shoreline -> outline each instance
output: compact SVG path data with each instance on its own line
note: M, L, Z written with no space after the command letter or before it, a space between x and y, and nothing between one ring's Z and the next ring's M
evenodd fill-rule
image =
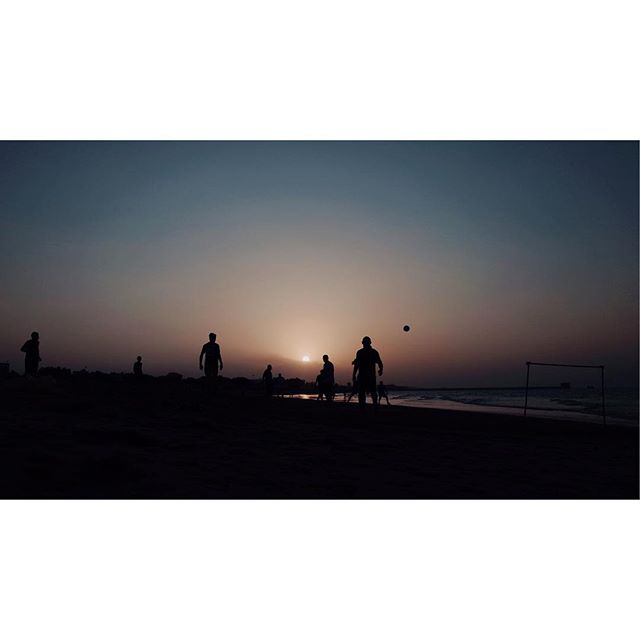
M524 417L522 407L473 403L450 400L429 399L425 400L406 400L390 397L392 407L408 407L418 409L435 409L456 412L484 413L494 415L504 415ZM527 412L527 418L577 422L593 424L603 424L602 415L563 409L539 409L528 407ZM635 428L640 428L639 421L629 418L623 418L606 415L606 424ZM285 398L298 399L306 401L317 401L317 395L300 393L285 396ZM350 403L346 403L342 397L333 401L338 404L350 404L357 405L358 401L355 395ZM385 402L381 406L381 410L385 410L387 406ZM367 398L367 404L370 404L370 398Z

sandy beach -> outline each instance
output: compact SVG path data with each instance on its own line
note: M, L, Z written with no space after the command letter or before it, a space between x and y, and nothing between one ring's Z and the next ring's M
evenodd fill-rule
M108 378L69 380L5 381L0 387L3 410L0 420L0 497L5 498L448 498L638 498L638 428L540 419L527 419L506 415L384 406L375 416L370 405L362 416L356 404L331 404L293 399L267 399L225 392L214 397L201 383L154 379Z

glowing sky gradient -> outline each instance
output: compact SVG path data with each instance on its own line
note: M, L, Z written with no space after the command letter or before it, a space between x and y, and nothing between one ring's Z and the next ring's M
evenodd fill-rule
M227 375L259 375L269 361L283 375L315 378L324 352L335 362L338 381L348 379L349 365L363 335L370 334L385 363L387 383L439 386L522 385L525 359L605 364L611 384L636 384L638 357L638 143L326 142L164 142L0 143L0 246L1 312L0 358L22 372L21 345L33 329L41 333L43 364L128 372L137 354L142 354L147 373L179 372L196 376L199 351L211 330L219 335Z

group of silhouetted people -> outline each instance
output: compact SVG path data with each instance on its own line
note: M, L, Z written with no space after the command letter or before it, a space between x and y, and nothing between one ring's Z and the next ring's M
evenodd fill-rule
M383 363L377 350L373 348L371 338L366 335L362 340L362 348L358 350L353 361L353 387L347 401L345 390L345 401L349 402L356 393L361 407L366 403L366 394L371 396L374 408L384 397L389 405L388 395L383 382L377 385L376 373L382 377ZM218 374L223 368L223 363L220 346L216 341L217 337L215 333L210 333L208 342L203 345L199 358L199 368L204 371L204 375L215 391ZM323 366L316 378L319 400L333 401L335 396L335 369L327 354L322 356ZM21 349L25 354L25 376L36 376L41 359L39 347L39 333L34 331L31 335L31 339L25 342ZM274 383L272 365L268 364L262 376L266 397L274 396ZM133 367L133 372L136 377L143 377L142 357L138 355ZM284 380L281 373L276 380L281 393Z
M273 368L271 364L268 364L262 376L262 380L264 384L265 395L266 397L279 396L283 396L283 388L285 381L281 373L278 374L274 381L272 370Z
M360 406L365 406L367 393L371 396L372 402L375 408L384 399L390 404L388 393L382 380L377 385L376 371L377 367L377 375L382 376L383 372L383 364L378 351L372 347L372 339L366 335L362 340L362 348L357 351L355 358L352 362L353 368L352 380L353 386L348 398L345 390L345 401L350 402L354 395L357 394ZM317 400L333 401L336 389L334 367L327 354L322 356L323 366L316 378L316 386L318 390ZM271 365L269 365L263 376L266 388L270 389L271 379ZM268 390L266 395L272 395Z

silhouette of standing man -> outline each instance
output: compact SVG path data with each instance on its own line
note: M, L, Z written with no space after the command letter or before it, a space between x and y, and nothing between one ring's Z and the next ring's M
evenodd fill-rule
M323 363L322 376L324 387L324 392L327 400L332 401L335 394L335 380L334 367L333 363L329 361L329 356L326 354L322 356Z
M203 368L202 360L204 355L204 373L206 378L210 379L212 383L216 384L218 373L218 364L221 371L223 368L223 363L219 344L216 343L216 333L209 333L209 342L204 344L201 351L199 359L199 367L201 371Z
M31 339L25 342L21 349L21 351L25 353L25 376L37 376L39 363L41 360L39 353L39 333L34 331L31 335Z
M140 377L143 375L142 364L142 357L138 355L136 361L133 365L133 372L135 376Z
M378 351L372 348L371 343L371 337L365 336L362 340L363 347L357 351L354 362L353 377L354 389L357 383L358 394L360 409L363 410L366 402L366 393L370 392L374 409L378 407L377 406L376 364L378 367L378 374L381 376L383 372L383 365Z
M265 385L265 395L268 397L272 397L273 393L273 382L272 365L268 363L267 367L263 373L262 378Z

